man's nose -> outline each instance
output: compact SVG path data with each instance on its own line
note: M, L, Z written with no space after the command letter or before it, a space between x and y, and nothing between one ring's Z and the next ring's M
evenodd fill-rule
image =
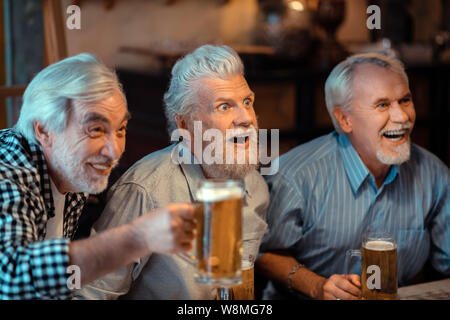
M405 110L399 103L396 102L391 106L390 111L390 120L395 123L404 123L408 121L409 120L409 116L407 112Z
M119 159L123 151L123 149L117 138L112 135L111 135L103 147L102 150L101 154L108 157L113 160Z
M237 128L239 126L248 127L252 125L254 121L252 114L253 109L245 106L239 106L236 112L237 112L236 116L234 120L234 124Z

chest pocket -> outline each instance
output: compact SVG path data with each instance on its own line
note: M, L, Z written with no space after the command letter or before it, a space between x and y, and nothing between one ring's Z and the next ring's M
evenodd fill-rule
M413 277L421 270L429 255L430 249L430 234L425 230L408 229L397 231L397 243L398 265L398 277L400 285L404 284Z

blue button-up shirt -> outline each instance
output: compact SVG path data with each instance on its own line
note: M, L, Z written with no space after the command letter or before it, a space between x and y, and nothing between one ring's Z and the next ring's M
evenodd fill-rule
M369 230L392 232L396 238L398 251L398 277L400 285L405 284L421 270L428 257L435 269L445 274L450 274L450 175L448 167L436 157L421 147L411 144L411 159L400 165L392 165L382 186L378 190L374 177L363 163L347 136L334 132L297 147L279 158L279 172L275 175L266 177L271 193L271 198L267 216L269 228L264 237L260 251L265 252L272 250L289 250L297 260L319 275L327 277L332 275L345 273L345 250L361 248L362 233Z

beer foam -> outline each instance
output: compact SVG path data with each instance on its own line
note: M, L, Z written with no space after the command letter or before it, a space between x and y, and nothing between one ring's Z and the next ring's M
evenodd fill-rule
M380 240L374 240L372 241L367 242L364 244L364 248L371 250L380 251L384 251L396 249L394 243L388 241Z
M198 200L200 201L209 202L220 201L232 198L241 198L242 196L242 189L238 187L235 187L231 188L213 188L215 189L201 188L201 189L197 191L196 195Z

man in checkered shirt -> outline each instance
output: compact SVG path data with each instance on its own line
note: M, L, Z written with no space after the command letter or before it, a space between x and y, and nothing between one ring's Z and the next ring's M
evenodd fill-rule
M68 299L73 295L69 281L72 275L70 266L77 266L80 271L82 286L104 275L153 252L170 253L189 250L193 236L193 206L185 203L174 204L151 212L131 222L84 240L71 241L77 227L78 220L89 193L96 194L106 189L109 174L118 161L124 150L127 123L130 117L122 89L115 74L90 54L80 54L52 65L41 71L29 84L23 97L23 104L18 122L13 129L0 130L0 299Z

